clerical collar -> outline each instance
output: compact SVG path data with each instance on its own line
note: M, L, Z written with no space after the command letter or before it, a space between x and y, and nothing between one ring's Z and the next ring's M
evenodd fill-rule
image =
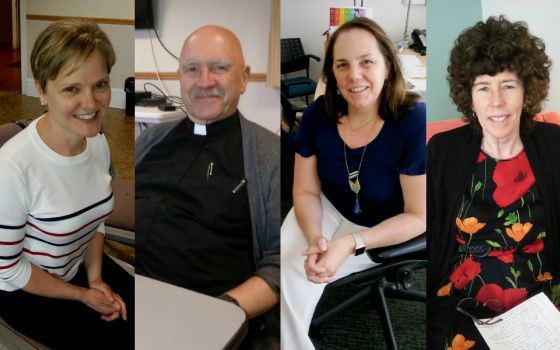
M210 124L198 124L194 123L188 118L186 118L187 124L189 125L189 129L194 135L203 136L211 136L219 134L234 127L239 124L239 112L236 110L233 114L225 118Z

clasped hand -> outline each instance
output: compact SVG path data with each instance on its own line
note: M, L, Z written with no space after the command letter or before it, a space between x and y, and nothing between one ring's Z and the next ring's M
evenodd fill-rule
M342 264L352 253L354 245L351 236L345 236L329 241L321 236L311 242L306 250L300 253L308 258L304 262L305 271L308 280L315 283L329 283L333 281L338 270ZM352 240L351 243L348 239Z
M101 319L108 321L112 321L120 317L126 320L127 316L126 306L123 300L118 294L113 292L107 284L101 280L96 280L89 283L90 288L85 290L83 296L83 303L101 314Z

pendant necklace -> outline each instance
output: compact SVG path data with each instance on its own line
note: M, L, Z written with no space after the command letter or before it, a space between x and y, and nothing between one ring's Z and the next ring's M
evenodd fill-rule
M351 191L355 193L356 195L354 210L354 214L361 214L361 208L359 202L359 194L361 187L359 180L360 169L361 169L363 159L367 148L367 143L364 147L361 157L359 165L357 170L351 173L349 170L346 152L347 145L343 142L345 162L346 167L348 176L348 181Z

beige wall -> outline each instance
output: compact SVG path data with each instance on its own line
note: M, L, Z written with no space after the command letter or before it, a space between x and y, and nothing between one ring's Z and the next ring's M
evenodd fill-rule
M57 16L73 16L90 17L109 18L134 19L134 0L43 0L25 0L27 5L27 13Z
M29 63L29 56L36 38L42 30L52 22L47 20L26 20L27 15L66 16L134 20L134 0L97 0L93 1L75 0L26 0L22 11L23 22L22 29L22 36L26 42L22 42L22 59L25 63L24 82L23 92L27 95L36 96L36 92L33 85L33 80ZM125 103L124 82L127 77L134 76L134 24L99 24L102 30L106 32L112 43L116 52L117 61L111 73L112 95L111 106L123 108Z
M244 53L245 62L251 67L251 73L258 73L265 74L267 69L268 40L270 24L271 0L236 0L232 1L216 0L158 0L153 2L155 26L162 41L171 52L178 56L186 36L198 27L208 24L216 24L226 27L234 32L240 39ZM269 87L259 81L253 81L248 84L247 90L242 96L239 102L239 109L245 117L267 128L273 132L279 133L280 106L279 89ZM153 30L136 30L135 47L136 55L135 64L137 72L176 72L179 63L165 51L156 38ZM164 89L171 95L180 96L179 84L178 80L166 80L162 82L153 79L151 82ZM136 80L136 90L143 91L143 85L146 81ZM155 50L152 55L152 42ZM152 38L150 43L150 33Z

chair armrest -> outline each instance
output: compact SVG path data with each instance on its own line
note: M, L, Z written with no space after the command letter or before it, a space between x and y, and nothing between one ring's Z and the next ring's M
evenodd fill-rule
M311 58L312 58L318 62L322 60L317 56L312 54L307 54L306 57Z
M396 260L415 259L423 259L427 258L426 239L426 233L424 233L408 241L396 245L385 247L371 249L367 251L367 253L370 259L375 262L380 263Z

